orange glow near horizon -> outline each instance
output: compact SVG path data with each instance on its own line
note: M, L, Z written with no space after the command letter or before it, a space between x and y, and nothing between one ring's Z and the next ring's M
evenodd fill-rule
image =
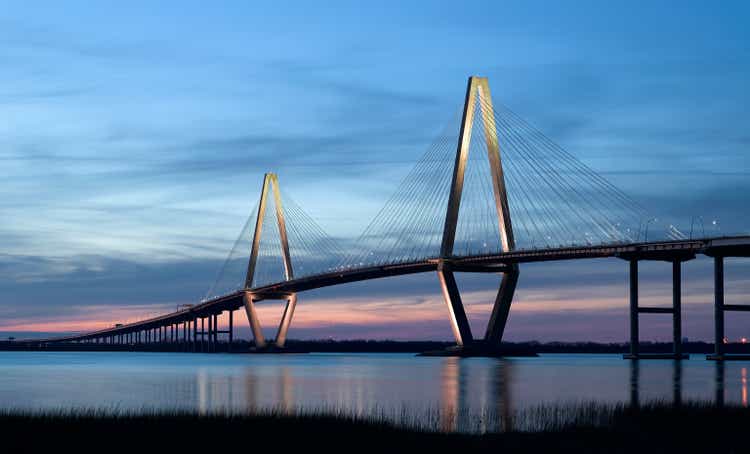
M348 297L304 299L304 293L299 300L290 332L293 336L294 328L322 328L339 325L356 326L399 326L429 322L445 322L447 339L450 335L448 313L442 298L437 292L433 295L404 297ZM118 307L102 305L74 307L73 315L55 316L44 319L5 319L0 324L0 330L22 332L46 332L53 333L94 331L111 327L116 323L130 323L175 311L176 303ZM610 288L601 288L588 298L577 297L570 291L553 292L547 291L520 291L511 312L520 314L553 313L562 311L624 309L628 301ZM488 317L491 311L496 291L494 290L466 292L462 295L466 311L470 319L477 320ZM283 310L283 302L263 302L257 306L263 328L277 327ZM234 313L235 327L248 327L245 311L241 309ZM224 329L228 324L228 313L222 313L219 318L219 325ZM644 298L644 304L649 304L648 298Z

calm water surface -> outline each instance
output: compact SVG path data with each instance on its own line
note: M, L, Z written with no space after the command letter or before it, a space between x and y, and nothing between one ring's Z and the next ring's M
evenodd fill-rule
M335 409L356 415L420 413L437 411L441 414L466 412L474 415L492 413L506 415L546 403L575 402L637 402L682 400L721 401L747 406L747 379L750 362L715 363L706 361L701 354L681 363L668 360L625 361L618 355L544 355L538 358L499 359L481 358L428 358L405 354L317 354L253 355L102 352L0 352L0 408L34 409L103 408L109 410L178 409L202 412L267 410L297 412Z

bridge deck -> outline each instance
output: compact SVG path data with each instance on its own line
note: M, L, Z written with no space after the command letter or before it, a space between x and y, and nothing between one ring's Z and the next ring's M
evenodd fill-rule
M537 250L522 250L483 256L455 257L448 259L435 258L389 265L381 265L352 269L343 269L321 274L303 277L250 289L257 300L278 298L283 295L359 281L434 271L442 263L448 263L455 271L482 272L501 272L507 265L523 263L617 257L628 260L689 260L699 254L711 256L750 257L750 236L734 236L702 239L571 247ZM71 342L129 333L181 322L230 310L236 310L242 307L245 290L238 291L208 300L189 308L160 316L116 327L81 334L51 338L19 341L37 344L57 342Z

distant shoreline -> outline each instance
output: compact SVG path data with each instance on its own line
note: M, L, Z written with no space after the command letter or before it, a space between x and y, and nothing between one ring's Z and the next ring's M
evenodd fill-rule
M288 340L286 352L293 353L297 352L324 353L417 353L444 349L456 345L452 342L442 341L339 340ZM501 347L510 351L531 351L537 353L600 354L619 354L628 353L629 343L563 342L504 342ZM134 345L83 344L68 343L64 344L52 344L42 347L15 342L0 341L0 351L148 351L179 352L184 350L184 344L171 344L167 343ZM686 342L682 344L684 353L707 354L714 352L714 344L706 342ZM671 352L672 344L668 342L640 342L640 352L648 353ZM726 353L750 353L750 344L731 343L723 345ZM232 353L245 353L251 350L254 343L238 339L232 345ZM229 345L225 342L218 342L217 352L229 352Z

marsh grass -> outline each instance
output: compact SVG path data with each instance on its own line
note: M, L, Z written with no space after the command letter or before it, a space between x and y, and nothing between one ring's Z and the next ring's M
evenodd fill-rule
M311 409L299 408L272 408L249 412L222 410L199 412L177 409L172 410L105 408L44 410L0 409L0 446L14 447L6 452L40 451L44 449L75 446L77 452L86 451L86 447L122 452L145 451L182 447L190 450L211 449L244 441L253 445L316 448L324 447L329 451L359 452L366 448L387 452L422 452L429 449L475 449L503 448L505 452L639 452L750 452L750 409L737 406L718 407L709 402L689 402L676 406L667 402L654 401L638 406L589 402L545 404L509 413L456 411L432 408L417 412L404 406L395 410L383 408L357 412L336 405Z
M451 409L428 407L417 409L406 405L396 408L375 406L355 411L346 406L333 404L313 407L264 407L253 411L219 408L198 411L177 408L171 409L145 407L137 408L124 408L117 405L97 408L68 408L38 409L8 408L0 409L0 421L6 422L15 420L65 422L103 421L108 420L123 423L139 420L172 420L221 421L239 423L256 420L299 421L322 421L390 428L426 433L490 434L515 432L530 433L550 433L574 430L604 429L615 430L661 418L678 418L682 424L687 419L730 418L750 422L750 409L732 405L718 407L711 402L691 401L676 406L669 402L656 400L636 407L621 403L577 402L561 402L542 404L506 413L490 410L477 411L469 408Z

